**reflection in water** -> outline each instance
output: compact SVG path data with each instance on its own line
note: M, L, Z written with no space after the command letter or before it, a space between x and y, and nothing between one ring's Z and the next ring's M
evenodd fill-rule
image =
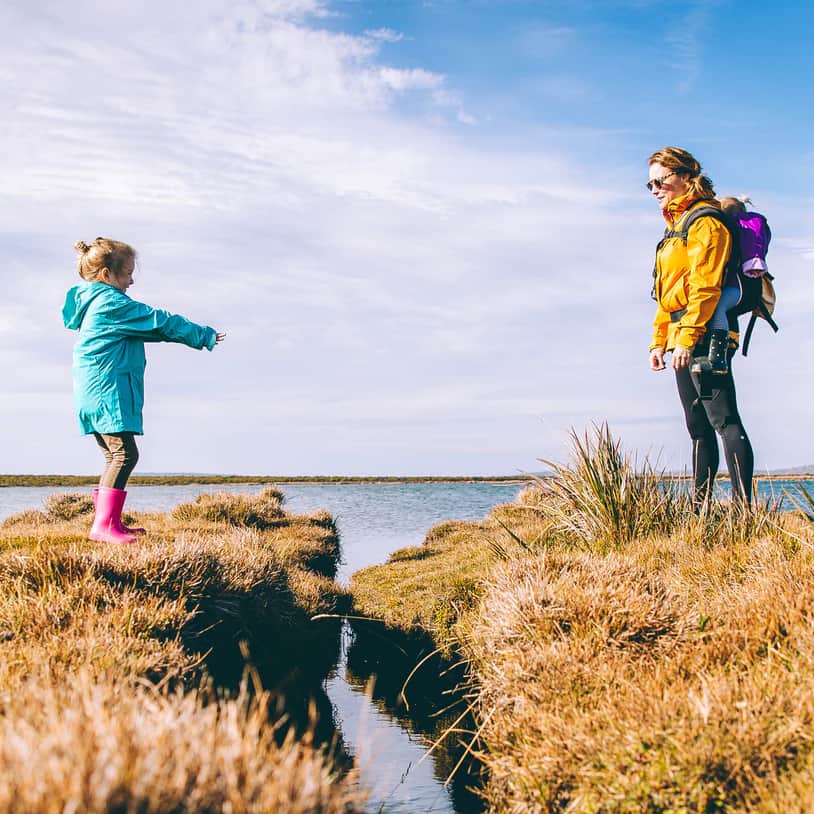
M447 785L447 780L464 752L459 736L450 735L428 756L429 748L465 709L465 701L452 690L462 673L444 670L439 657L433 657L411 679L406 691L409 709L400 696L404 681L431 644L398 642L388 633L385 639L375 623L354 622L343 628L341 654L336 668L326 681L326 689L336 707L339 727L347 747L353 752L369 795L368 811L392 814L418 814L422 812L454 812L474 814L483 810L482 801L468 788L479 784L478 769L471 760L465 762ZM458 723L458 729L471 729L471 722L466 719Z

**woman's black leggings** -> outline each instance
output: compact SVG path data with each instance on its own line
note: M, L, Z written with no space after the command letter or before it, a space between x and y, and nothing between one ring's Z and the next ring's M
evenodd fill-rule
M711 399L700 400L700 384L698 375L690 373L688 368L675 371L678 390L685 416L686 425L693 443L693 468L696 504L701 504L707 499L719 467L719 454L716 434L721 436L726 463L731 480L733 499L750 504L754 463L753 450L738 411L735 387L732 371L732 358L729 359L730 371L727 375L709 375L711 380Z

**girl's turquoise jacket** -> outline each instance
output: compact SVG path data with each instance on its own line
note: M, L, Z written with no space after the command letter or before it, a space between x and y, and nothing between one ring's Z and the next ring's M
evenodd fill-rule
M80 332L74 348L73 361L74 396L81 428L86 435L95 432L106 434L124 432L143 433L142 411L144 398L145 342L179 342L194 348L213 350L216 340L216 331L212 328L195 324L183 317L153 308L133 300L117 288L101 282L84 282L68 290L63 311L64 326Z

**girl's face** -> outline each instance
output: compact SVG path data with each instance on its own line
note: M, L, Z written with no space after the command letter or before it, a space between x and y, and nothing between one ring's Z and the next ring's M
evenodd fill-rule
M128 256L122 264L118 274L115 274L106 269L105 282L123 292L125 292L134 282L133 276L135 268L135 259Z
M686 175L680 174L658 163L650 164L648 187L663 209L674 199L683 195L689 190L689 183Z

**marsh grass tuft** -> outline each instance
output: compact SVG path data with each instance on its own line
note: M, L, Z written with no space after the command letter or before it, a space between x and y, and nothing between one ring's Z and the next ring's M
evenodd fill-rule
M57 493L47 496L44 501L45 513L49 520L53 521L70 520L80 516L93 514L94 508L92 497L88 494L72 492L74 493Z
M553 528L563 539L589 551L623 545L642 535L667 532L676 526L690 509L689 496L671 485L664 474L646 458L640 467L636 457L622 452L620 441L613 438L607 424L593 427L593 436L587 432L581 437L575 430L571 432L572 450L570 462L564 465L549 461L543 462L555 472L552 478L534 477L534 487L523 495L524 505L537 505L553 524Z
M16 526L36 527L49 522L48 516L43 511L32 509L27 509L7 517L0 524L0 528L10 528Z
M751 507L737 500L724 501L718 500L710 500L698 511L685 513L680 522L667 530L708 546L735 545L743 544L769 533L781 523L780 501L769 498L763 501L756 500Z
M174 519L183 521L200 520L266 529L279 522L283 515L282 507L284 499L282 492L272 486L255 496L223 492L217 493L200 493L193 502L180 504L172 512Z

